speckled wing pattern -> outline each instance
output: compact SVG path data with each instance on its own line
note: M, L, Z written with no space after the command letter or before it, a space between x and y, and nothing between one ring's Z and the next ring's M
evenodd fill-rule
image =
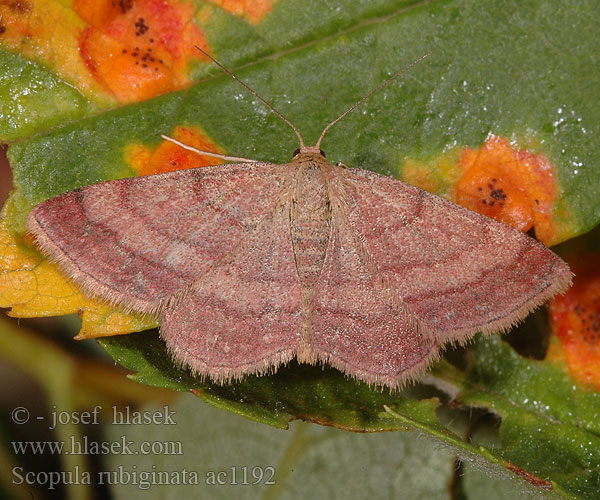
M420 333L441 343L462 342L477 332L505 331L527 315L531 310L568 287L571 281L571 272L563 260L534 239L504 224L476 213L415 187L379 174L358 169L346 169L341 180L352 201L347 204L346 217L371 259L375 262L380 279L401 298L404 305L418 320Z
M332 234L321 274L316 284L312 318L311 346L315 358L324 361L345 372L374 384L394 387L422 372L439 353L437 339L425 337L418 328L418 319L405 309L401 297L381 280L376 264L366 250L356 231L351 227L343 204L332 200Z
M286 165L247 163L202 168L107 182L71 191L38 205L29 216L29 227L42 249L88 292L131 310L159 314L162 335L176 362L218 382L274 371L295 356L302 362L324 362L368 383L396 388L422 372L439 353L444 343L466 340L478 331L489 332L507 329L534 308L569 285L572 274L564 262L540 243L513 229L402 182L367 171L334 166L319 158L309 161L312 183L321 170L327 181L325 191L294 191L301 161ZM324 193L330 219L317 219L306 228L324 231L323 235L292 235L292 207L300 195L315 200ZM300 268L313 265L300 259L294 241L310 253L324 256L316 282L303 281Z
M289 202L284 194L279 205L226 256L188 289L183 291L180 298L162 312L161 328L163 337L176 360L191 368L193 372L223 382L249 374L262 374L275 371L278 366L294 357L300 339L302 298L290 235Z
M193 283L226 254L270 213L275 209L285 182L289 182L287 172L280 166L268 163L243 163L177 171L163 174L123 179L88 186L62 194L38 205L29 215L28 224L38 243L53 260L57 261L70 277L89 293L131 310L156 313L179 291Z

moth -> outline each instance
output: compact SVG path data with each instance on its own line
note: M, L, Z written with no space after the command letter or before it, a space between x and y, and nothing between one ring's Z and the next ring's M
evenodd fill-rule
M572 274L565 262L536 240L504 224L468 210L418 188L372 172L328 162L319 145L328 129L380 88L401 74L407 67L378 86L325 128L316 146L306 146L295 126L258 94L240 82L294 129L301 145L289 163L282 165L216 155L236 163L105 182L70 191L37 205L28 217L28 227L43 252L86 292L125 309L154 315L159 318L161 335L175 361L198 375L223 384L250 374L270 374L295 357L299 362L329 364L347 375L371 384L396 389L422 373L447 343L465 342L475 334L508 330L533 309L569 286ZM237 80L233 74L213 59L221 68Z

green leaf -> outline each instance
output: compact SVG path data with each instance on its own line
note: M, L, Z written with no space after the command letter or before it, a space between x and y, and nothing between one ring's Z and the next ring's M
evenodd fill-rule
M368 432L412 429L441 443L453 451L463 460L489 475L507 480L520 492L546 498L594 498L600 476L600 438L597 431L600 408L600 394L579 388L559 367L521 357L495 337L478 341L475 346L476 359L466 375L444 362L433 372L462 389L458 400L464 404L492 409L503 417L499 446L484 445L465 439L442 423L436 413L437 399L412 399L424 395L415 388L398 395L370 390L365 384L347 379L333 369L294 364L280 369L277 375L247 378L237 383L221 386L192 378L187 371L173 371L164 345L155 334L140 333L100 340L102 344L119 363L137 372L131 377L142 383L184 391L191 390L209 404L279 428L286 428L291 420L300 419L348 430ZM478 475L479 487L484 480Z
M477 500L481 499L492 500L528 500L540 497L535 492L524 490L517 485L510 481L503 480L499 478L491 478L485 473L466 463L464 474L462 477L463 488L466 499L471 500Z
M31 136L38 132L62 126L66 122L75 121L95 111L96 107L72 87L39 64L3 50L0 45L0 137L3 142L10 142Z
M225 42L240 22L221 13L206 29L215 48L224 46L225 64L247 63L238 75L277 106L304 133L307 144L314 142L324 125L392 73L432 49L434 55L375 96L331 130L324 144L329 158L349 165L398 175L406 158L428 161L457 146L480 146L490 133L533 144L555 164L561 197L554 209L558 224L570 224L566 234L576 235L596 225L600 214L593 187L597 175L594 163L600 149L597 130L600 116L595 97L599 61L595 55L600 36L593 23L595 2L583 1L572 8L560 1L546 2L497 0L483 4L473 0L420 3L383 1L349 8L346 1L323 12L321 2L280 1L262 23L251 29L247 25L233 41ZM12 198L11 226L22 234L24 216L38 201L88 183L132 174L125 160L124 148L133 141L156 146L162 133L170 133L176 125L197 125L228 153L277 162L287 161L298 145L289 128L235 82L219 74L185 90L82 120L44 136L12 145L10 154L17 184L23 190ZM206 75L207 65L200 65L199 74ZM307 21L299 26L294 20L304 17ZM72 111L63 116L74 119Z
M258 377L250 375L239 382L221 386L210 382L193 378L188 371L174 369L165 345L156 333L145 332L98 340L112 357L124 366L136 372L131 378L142 383L182 391L192 390L195 394L214 406L234 412L254 420L280 428L286 428L290 420L301 419L354 431L369 432L406 429L405 425L385 412L385 405L392 406L414 420L435 418L436 399L412 400L384 391L371 390L365 383L350 380L334 369L292 363L280 369L276 375Z
M487 339L479 338L473 346L473 361L468 371L463 373L444 363L438 366L435 373L445 380L453 382L461 390L456 400L467 405L488 408L499 414L502 419L500 430L501 447L491 451L496 460L509 461L513 466L552 483L554 490L567 498L596 498L600 485L600 393L578 386L563 370L560 366L521 357L495 335Z
M329 499L339 498L350 499L378 498L449 499L448 487L454 464L451 453L423 445L422 440L410 433L358 434L297 422L287 432L275 430L219 412L188 397L182 397L177 404L169 407L176 425L143 425L109 426L107 436L108 441L120 441L123 437L132 444L132 450L137 450L141 443L150 439L160 446L171 446L173 450L181 450L182 454L128 455L109 456L103 470L112 473L121 470L128 472L151 472L168 471L171 477L186 468L189 476L195 471L199 479L199 485L155 484L145 491L135 484L119 484L111 487L115 499L168 498L254 499L259 498L304 499L308 498ZM211 479L220 473L221 483L211 484ZM242 484L245 467L249 484ZM154 407L144 407L142 411L161 411ZM272 476L275 485L264 484Z
M597 226L600 214L597 196L600 112L597 85L600 33L596 25L596 2L451 0L432 2L334 0L330 2L280 0L262 22L254 25L200 2L196 23L204 29L214 54L297 125L308 143L314 142L324 126L386 77L432 49L432 56L376 95L332 129L323 144L331 161L399 176L407 158L433 164L433 159L462 146L479 147L490 134L503 136L545 155L555 167L559 198L554 208L556 221L569 225L565 239ZM509 461L525 473L553 482L553 489L539 494L592 499L598 490L598 394L581 390L557 368L523 359L494 339L476 344L476 358L467 374L443 364L437 375L462 388L461 403L495 409L503 418L498 449L478 446L450 430L436 418L437 401L408 391L399 396L372 390L327 368L292 365L269 377L249 377L242 382L223 387L197 380L173 366L158 336L147 333L102 340L102 345L121 363L138 372L133 378L147 384L194 392L209 403L277 427L285 427L291 418L302 418L353 430L395 430L411 427L436 438L485 470L510 475ZM199 63L190 69L195 86L106 112L117 104L73 90L78 84L19 54L2 50L0 58L7 76L0 80L0 135L13 142L9 152L16 188L5 210L12 231L24 235L26 214L41 200L83 185L137 174L126 157L132 143L154 147L178 125L197 126L227 153L277 162L287 161L297 146L293 133L251 95L212 66Z

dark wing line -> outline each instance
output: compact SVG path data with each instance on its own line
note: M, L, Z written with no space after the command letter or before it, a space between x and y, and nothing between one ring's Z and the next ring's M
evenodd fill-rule
M389 297L390 303L409 318L411 325L417 333L422 333L425 329L418 316L413 313L403 299L388 283L388 281L381 272L374 259L366 247L360 232L355 226L350 217L345 217L345 223L352 231L352 236L360 257L369 273L370 273L377 284L384 292ZM351 194L354 187L340 174L339 167L334 167L329 182L330 196L330 200L338 199L346 206L349 214L356 204ZM335 212L339 213L339 217L344 217L344 210L341 206L335 207L332 202L332 232L335 224ZM332 243L332 239L330 239L325 259L326 260L331 248Z
M416 316L410 312L397 293L388 286L374 263L370 253L361 240L361 235L352 224L352 216L346 216L352 202L347 186L340 182L340 176L333 174L329 177L330 197L332 204L332 236L324 260L326 264L317 283L315 302L312 311L313 335L308 346L297 355L301 362L329 364L348 375L378 387L387 386L396 391L407 381L417 378L439 354L439 345L437 341L423 335L418 331L424 328ZM345 269L357 279L357 295L352 291L352 287L340 285L343 291L341 305L336 299L340 299L340 292L333 291L337 278L344 280L343 263L345 247L352 256ZM344 307L344 300L357 299L367 307L355 315L350 313L352 307ZM338 265L328 265L337 260ZM335 342L341 342L338 349ZM344 339L336 340L338 335ZM339 246L343 239L346 243Z
M439 255L438 247L435 242L431 240L427 234L423 234L414 224L401 214L398 214L400 222L408 229L420 238L419 243L422 249L428 253L432 250ZM468 210L463 207L443 198L439 197L420 188L410 185L419 190L419 202L418 211L413 215L413 219L416 219L420 216L425 199L431 196L435 196L447 203L450 203L456 207L460 208L457 214L461 219L470 221L472 220L461 211ZM381 174L356 168L349 168L350 171L362 174L365 173L378 178ZM443 263L451 261L452 257L444 258L435 257L435 261L439 263ZM380 200L388 206L390 206L388 202L382 196ZM485 228L485 232L489 232L489 228L486 224ZM424 241L428 247L422 246ZM477 242L477 246L481 246L481 242ZM476 214L484 219L487 217ZM394 179L398 182L403 182L398 180Z
M126 313L139 312L153 314L151 303L146 305L125 305L120 297L120 292L85 272L81 268L68 252L57 244L45 229L45 225L35 217L33 210L28 216L28 230L33 236L37 246L42 249L42 253L47 257L48 261L56 265L62 270L62 274L66 281L76 287L81 289L85 295L119 308ZM77 271L82 276L76 280L73 276Z
M248 374L274 373L281 364L289 362L295 355L300 338L300 317L302 305L300 280L292 256L292 243L289 230L290 177L285 176L275 205L226 255L214 263L206 273L192 284L177 292L161 311L161 334L171 354L179 365L189 367L196 376L207 377L220 384L239 379ZM256 274L265 273L265 279L257 280ZM280 289L283 293L273 294L275 289ZM229 343L231 349L223 349ZM244 292L254 295L245 297Z
M181 302L190 291L217 268L225 264L234 260L240 250L249 238L265 225L266 221L272 218L282 204L289 204L291 197L291 192L285 193L290 190L292 177L291 173L291 169L286 169L284 165L280 165L272 164L276 167L282 167L288 178L284 182L277 197L277 202L270 213L265 214L263 218L256 224L254 228L244 232L244 234L230 250L215 262L193 281L186 286L160 302L156 309L157 315L166 307L174 308ZM291 238L291 227L290 229L290 240ZM284 211L289 214L289 210Z
M443 331L447 341L462 343L479 331L485 334L506 331L519 322L532 310L558 293L564 292L571 284L571 274L566 265L561 265L561 260L557 260L552 264L552 269L557 271L553 281L549 281L542 289L529 294L523 303L514 307L508 312L496 315L484 323L480 323L474 326ZM497 221L495 221L475 212L471 213L468 209L420 189L421 195L421 200L434 199L442 207L447 204L452 205L453 214L461 219L470 223L478 219L482 221L485 234L489 234L495 224L507 225ZM417 302L416 298L435 298L436 293L433 291L428 293L423 293L416 296L411 296L405 307L410 310L412 302ZM518 256L523 256L537 246L543 245L531 237L530 243L521 249ZM350 169L362 176L378 178L382 175L359 169ZM474 243L474 247L484 246L484 238ZM483 280L489 273L489 269L481 274L478 281ZM436 261L441 264L451 261L452 257ZM451 289L446 289L438 295L448 295ZM429 240L425 234L422 239ZM509 268L508 264L502 268ZM420 202L419 207L423 206ZM460 288L454 290L460 291Z
M66 249L58 245L51 237L51 232L45 231L45 225L36 217L35 207L28 216L28 227L39 247L43 249L43 253L47 256L49 261L59 266L68 282L82 289L85 295L95 298L128 313L139 312L156 316L168 298L157 302L146 302L139 300L132 304L128 304L129 299L123 297L121 292L88 273L83 271ZM211 174L219 170L227 170L244 164L226 164L198 168L204 174ZM83 192L88 186L83 186L67 193L75 193L79 204L79 192ZM282 166L280 165L264 162L253 164L259 166L270 166L274 168ZM154 175L180 175L183 170L179 170L163 174ZM118 179L107 182L119 183L125 179ZM142 255L136 254L139 259L148 260ZM104 225L99 222L93 223L100 228ZM244 232L245 236L239 240L244 240L250 232ZM127 249L126 245L120 245L119 248ZM150 178L154 176L145 176L138 179ZM261 198L261 200L267 196L268 190ZM80 274L77 279L72 278L76 274ZM115 235L114 231L106 229ZM232 248L238 248L239 243ZM167 267L173 271L172 266Z

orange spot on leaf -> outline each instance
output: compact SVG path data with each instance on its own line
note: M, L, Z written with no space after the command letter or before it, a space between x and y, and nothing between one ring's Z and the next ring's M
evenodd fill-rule
M129 146L126 153L128 162L142 175L147 175L204 166L222 164L223 160L213 157L200 155L182 148L174 143L164 140L153 150L144 145L134 144ZM175 139L189 146L205 151L217 153L223 153L204 133L197 128L187 127L177 127L171 135Z
M74 9L89 25L81 34L79 42L81 57L96 80L120 102L132 102L150 98L159 94L185 87L190 84L188 64L190 58L200 59L205 58L193 45L197 45L208 51L207 43L203 33L193 22L194 4L188 1L181 2L158 0L117 0L100 3L94 0L75 0Z
M464 174L454 188L453 198L456 202L470 209L506 223L519 230L526 231L534 227L538 239L547 244L553 241L556 231L552 218L552 210L556 197L557 190L554 175L554 169L548 159L541 155L522 150L515 149L508 140L500 137L491 137L478 151L466 147L462 152L459 162Z
M552 300L549 306L550 319L553 333L558 339L562 348L561 356L566 363L570 373L575 379L584 384L591 385L600 391L600 263L600 254L584 255L578 254L568 260L576 275L572 287L563 295L559 295ZM548 354L549 359L559 359L559 354L555 349Z
M272 11L274 2L273 0L212 0L212 3L232 14L239 17L245 17L251 24L258 24L263 19L265 15Z

